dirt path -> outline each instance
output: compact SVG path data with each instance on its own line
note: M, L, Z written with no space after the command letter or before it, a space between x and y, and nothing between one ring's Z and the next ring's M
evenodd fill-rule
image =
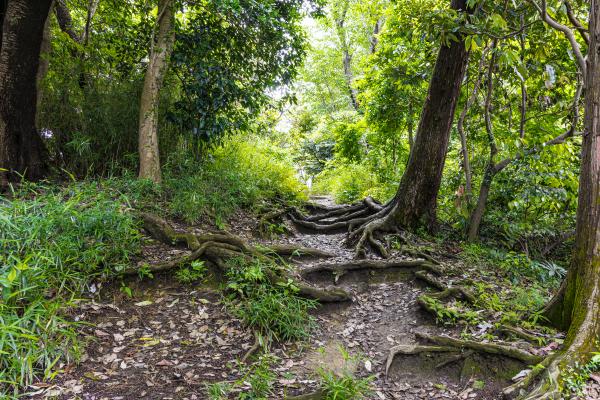
M32 388L32 398L48 398L97 400L110 399L208 399L204 385L211 382L234 381L242 376L237 361L253 343L253 336L239 321L228 314L221 303L218 289L182 285L171 278L164 276L142 281L134 280L128 283L133 292L133 298L126 297L117 287L104 288L94 302L83 302L73 317L84 323L80 330L88 342L79 364L63 365L64 372L50 385L39 384ZM385 360L390 347L396 344L410 344L415 342L414 332L447 333L419 310L415 299L423 290L407 272L391 271L383 275L367 273L347 274L337 283L350 290L356 295L352 303L327 305L315 312L319 327L309 341L304 343L274 345L272 352L278 358L272 369L277 375L272 399L283 399L284 395L308 392L317 386L315 372L320 366L336 370L351 369L359 376L374 375L374 399L496 399L499 387L507 382L480 381L466 376L460 363L452 363L440 369L433 368L440 361L406 357L395 360L388 377L384 378ZM352 252L342 245L344 235L299 234L273 241L300 244L335 252L337 262L352 259ZM143 263L172 257L181 251L154 243L144 248ZM231 227L232 231L256 242L251 233L257 230L256 221L240 218ZM359 359L345 359L339 348L344 348ZM313 262L300 264L298 268L310 266Z

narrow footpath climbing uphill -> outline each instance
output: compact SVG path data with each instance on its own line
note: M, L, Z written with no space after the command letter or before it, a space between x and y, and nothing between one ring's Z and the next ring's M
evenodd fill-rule
M469 279L470 271L453 253L452 248L434 252L427 243L411 237L411 244L394 245L386 260L367 253L367 258L355 260L353 249L345 244L346 232L314 232L298 221L302 218L325 223L353 211L332 205L328 198L317 198L304 210L293 210L294 217L287 219L288 207L257 220L239 213L225 233L166 221L153 215L142 215L147 236L142 257L127 273L131 275L121 286L110 284L92 286L93 292L71 314L80 324L80 334L85 337L80 360L59 367L63 372L51 383L32 385L32 398L87 399L208 399L269 398L324 399L339 377L353 381L345 386L374 399L499 399L515 375L520 376L556 347L560 337L501 324L476 322L483 309L470 315L463 311L478 302L478 297L458 283ZM282 337L269 339L231 309L232 299L223 293L239 290L223 280L236 266L232 259L246 262L274 260L293 267L269 270L265 279L274 286L293 286L299 295L320 302L311 312L316 323L309 336L293 342ZM214 278L188 283L202 266ZM264 239L265 224L289 232ZM501 321L500 314L485 319ZM274 322L286 316L272 316ZM256 395L264 385L262 397ZM452 320L448 325L435 323ZM471 317L471 323L460 322Z

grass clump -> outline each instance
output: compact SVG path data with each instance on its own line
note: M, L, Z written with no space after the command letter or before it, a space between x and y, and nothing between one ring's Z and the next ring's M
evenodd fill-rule
M42 186L28 186L8 197L0 197L0 393L17 395L19 388L37 379L51 378L56 363L78 355L73 324L64 317L64 311L85 288L92 279L117 275L129 263L131 256L139 251L138 224L132 215L125 211L126 199L116 200L107 193L99 190L95 183L84 183L51 190Z
M227 303L233 314L242 320L245 324L263 335L277 340L288 341L304 339L308 337L315 324L314 318L309 315L309 310L317 307L317 302L297 296L298 289L290 282L273 286L267 278L267 270L276 267L257 260L249 263L242 259L234 259L230 261L231 267L227 277L228 281L226 288L232 292L226 299Z
M240 392L235 399L242 400L267 400L272 393L273 383L276 377L272 367L277 358L271 354L263 354L255 363L242 369L242 376L238 379L232 382L217 382L206 385L206 392L209 400L225 400L230 398L230 394L235 390Z
M323 398L325 400L361 400L367 398L372 393L371 384L373 377L359 378L350 373L346 373L339 375L327 370L321 370L319 373L322 389L325 394Z

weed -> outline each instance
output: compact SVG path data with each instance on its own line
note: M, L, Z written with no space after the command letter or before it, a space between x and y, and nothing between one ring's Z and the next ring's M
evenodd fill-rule
M68 361L77 357L78 349L75 339L74 324L62 318L61 311L72 305L72 299L86 289L90 280L117 275L129 262L131 256L139 250L138 223L123 208L124 199L117 201L107 193L99 190L96 183L82 183L59 188L25 185L9 199L0 197L0 287L2 298L0 304L0 393L18 393L19 388L37 379L50 378L58 361Z
M321 387L325 394L324 399L327 400L359 400L367 398L372 393L371 384L374 377L358 378L352 374L347 372L341 375L337 375L329 370L321 369L319 375L321 383Z
M175 276L178 281L183 284L189 284L193 282L201 280L205 278L207 273L207 268L203 261L193 261L189 267L182 267L176 272Z
M249 263L241 259L232 259L230 263L230 271L227 277L228 281L227 288L231 293L226 299L226 303L234 315L243 320L246 325L266 336L285 341L303 339L307 337L315 325L314 318L308 314L309 310L316 307L317 302L297 296L298 289L290 282L273 286L266 276L268 270L276 267L257 260Z
M227 382L216 382L218 383L205 384L206 390L209 400L226 400L228 397L228 395L234 386Z

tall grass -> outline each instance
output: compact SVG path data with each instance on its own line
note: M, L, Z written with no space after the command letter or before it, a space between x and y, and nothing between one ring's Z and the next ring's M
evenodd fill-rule
M115 275L128 264L131 256L139 250L138 227L132 215L123 208L124 199L114 199L107 192L99 191L96 183L72 184L64 189L50 189L46 187L34 187L26 192L15 193L11 198L0 197L0 371L0 393L15 394L19 388L36 380L50 377L57 362L77 356L74 326L64 315L64 311L85 288L92 278Z
M168 208L173 215L182 219L189 223L196 223L204 217L212 218L220 226L235 210L240 208L251 209L260 206L262 202L279 200L290 201L306 198L306 187L299 182L291 162L285 159L284 154L268 144L260 141L243 141L239 142L229 141L223 146L215 150L209 159L199 162L188 159L170 161L172 167L167 169L168 173L165 179L164 189L169 192Z

